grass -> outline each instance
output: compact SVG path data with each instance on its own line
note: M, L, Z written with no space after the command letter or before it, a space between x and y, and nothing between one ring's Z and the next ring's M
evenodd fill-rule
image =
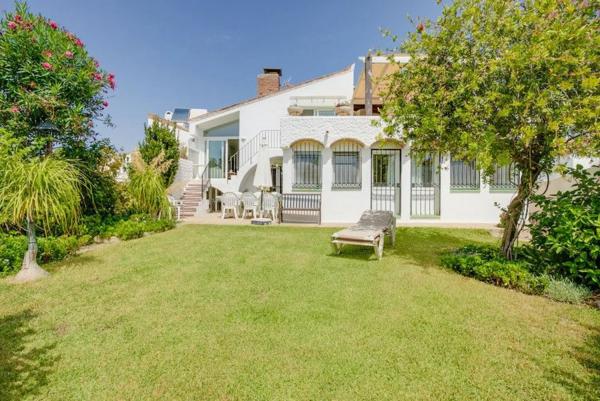
M377 262L368 248L349 248L340 256L332 256L328 242L332 228L204 226L185 226L172 231L137 240L102 247L60 264L50 265L51 279L25 286L0 285L0 400L465 400L596 400L600 395L600 312L587 307L564 304L487 285L441 269L438 265L440 252L470 241L493 242L484 231L419 228L400 228L396 248L387 247L383 261Z

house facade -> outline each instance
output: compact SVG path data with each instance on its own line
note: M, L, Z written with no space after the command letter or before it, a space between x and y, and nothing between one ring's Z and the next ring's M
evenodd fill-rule
M373 57L366 65L371 73L365 81L364 68L355 83L354 64L337 72L294 85L281 86L281 69L266 69L257 78L257 97L211 112L201 109L178 109L162 118L151 114L150 119L166 120L175 127L176 134L188 158L181 161L177 178L185 216L201 215L215 208L215 196L221 193L256 191L252 184L259 150L266 148L271 161L273 190L283 194L284 220L330 223L348 223L356 221L364 210L391 210L400 222L423 221L446 223L498 223L501 208L506 206L514 195L518 174L509 166L499 166L490 182L486 182L472 163L452 159L451 155L411 155L410 144L402 141L402 132L398 132L396 140L382 139L377 114L381 105L382 80L378 80L398 67L383 57ZM397 62L406 62L409 58L399 56ZM306 213L308 220L302 218Z

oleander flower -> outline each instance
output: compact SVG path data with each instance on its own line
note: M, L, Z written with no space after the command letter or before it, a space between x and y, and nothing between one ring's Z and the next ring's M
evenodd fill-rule
M58 24L54 21L50 20L52 21L49 21L49 25L52 29L56 30L58 28Z
M114 90L116 85L115 76L114 74L110 73L107 79L110 87Z
M18 106L12 106L10 110L13 113L19 113L20 110L19 110Z
M17 23L16 23L13 21L9 21L7 25L7 27L11 30L15 30L17 27Z
M107 108L109 106L109 102L105 100L101 103L103 104L104 108Z
M74 55L72 52L67 50L66 52L65 50L64 56L67 58L72 59Z
M48 62L44 62L43 64L42 62L42 67L47 70L52 70L53 66L49 63Z

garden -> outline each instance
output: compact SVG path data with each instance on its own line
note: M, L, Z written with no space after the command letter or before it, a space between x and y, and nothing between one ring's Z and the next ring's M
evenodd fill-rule
M145 128L145 136L128 165L124 165L124 158L108 140L98 138L98 126L111 125L108 98L116 88L115 74L104 71L98 62L87 51L83 42L73 33L44 17L30 13L25 3L17 2L15 11L6 13L0 22L0 87L2 91L0 98L0 206L0 277L17 273L14 281L27 281L48 275L38 264L60 260L75 254L80 247L116 237L123 240L138 238L146 234L171 229L175 224L166 189L173 182L178 166L179 146L171 128L157 123ZM126 170L128 181L117 182L118 172Z
M51 277L23 287L0 282L0 400L197 400L350 399L354 400L445 399L518 400L596 400L600 395L600 311L583 305L572 305L485 284L439 267L440 255L460 245L495 245L498 240L483 230L418 228L399 228L396 246L386 245L385 256L378 262L367 248L349 248L340 256L333 254L328 241L335 228L224 226L184 225L176 229L135 240L104 245L77 257L46 265Z
M411 61L391 76L382 113L382 134L394 137L400 131L418 153L436 152L476 164L487 181L497 165L511 165L518 173L515 197L500 211L501 240L482 229L398 228L396 246L386 246L383 259L377 262L368 250L351 247L341 255L333 255L328 245L335 228L176 225L167 193L176 176L180 150L171 127L157 122L144 128L144 137L128 165L112 143L100 137L101 126L110 125L109 100L117 86L115 74L104 70L77 36L51 19L31 13L22 1L0 19L0 400L186 400L367 399L598 400L600 389L600 170L555 164L570 155L596 157L600 154L597 10L586 1L457 0L445 6L439 21L415 21L415 29L395 51L411 54ZM573 184L555 193L544 191L542 185L559 172ZM521 230L529 232L530 240L519 241Z

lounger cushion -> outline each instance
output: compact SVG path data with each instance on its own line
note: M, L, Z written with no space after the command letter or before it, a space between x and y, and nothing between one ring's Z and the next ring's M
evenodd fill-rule
M337 232L332 235L332 239L342 239L358 241L372 241L383 234L386 229L394 227L394 216L391 212L383 211L365 211L362 215L358 223L343 230Z
M355 226L336 232L332 236L333 239L340 239L356 241L367 241L371 242L382 235L383 231L382 229L371 229L365 228L365 229Z

